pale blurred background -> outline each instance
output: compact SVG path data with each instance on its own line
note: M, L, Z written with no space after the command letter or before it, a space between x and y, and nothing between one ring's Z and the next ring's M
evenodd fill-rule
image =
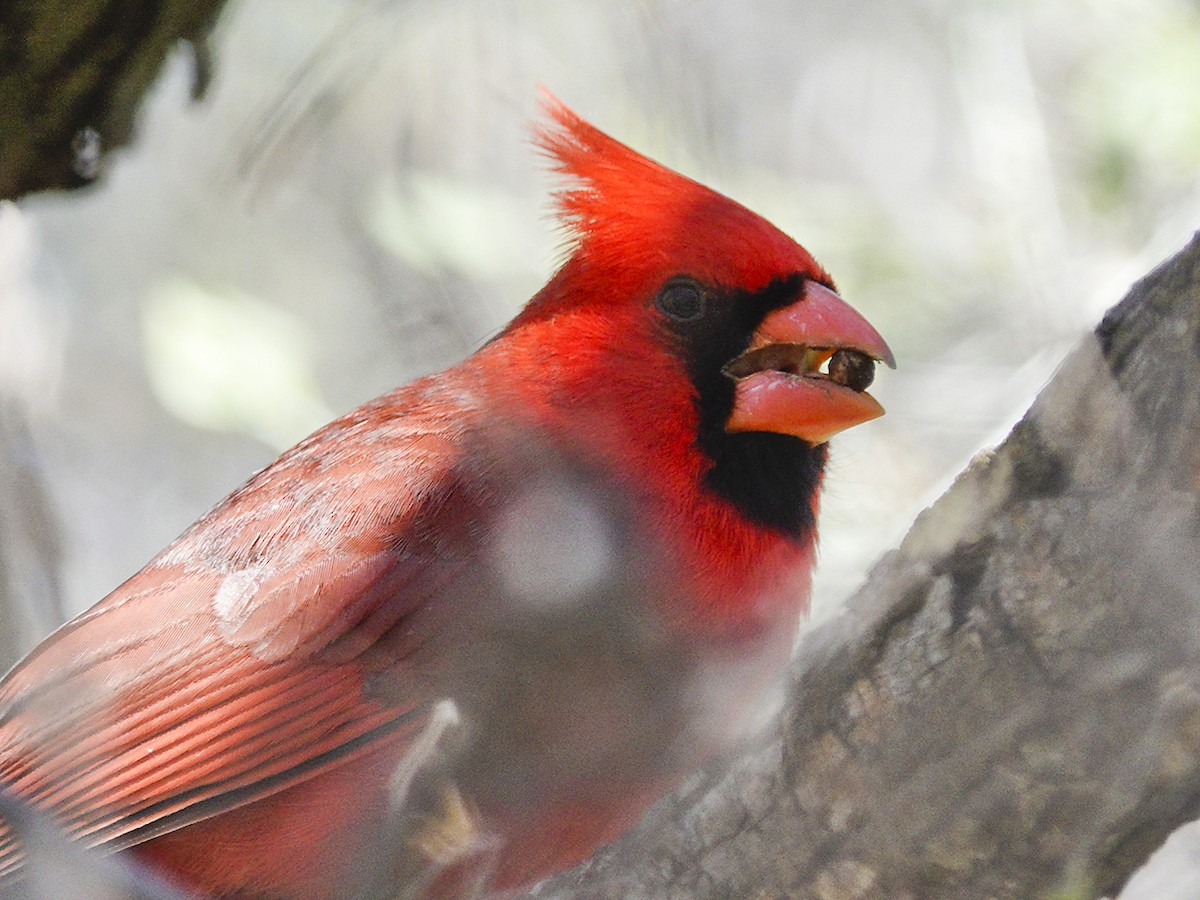
M15 601L26 619L11 626L26 647L64 614L85 608L130 574L214 502L316 425L396 385L460 359L493 333L554 270L559 239L546 215L552 182L528 142L541 85L614 136L753 207L792 234L829 268L845 296L887 336L901 364L876 382L889 416L837 438L825 499L815 615L828 615L975 453L1003 438L1064 355L1138 277L1184 244L1200 222L1200 3L1181 0L892 0L553 2L546 0L246 0L230 3L214 37L216 76L204 101L189 103L192 56L182 47L144 108L135 146L114 156L100 186L84 194L38 196L0 213L0 390L29 414L29 469L47 479L61 549L61 598L47 578L25 577ZM1200 896L1175 874L1172 894L1155 887L1137 897Z

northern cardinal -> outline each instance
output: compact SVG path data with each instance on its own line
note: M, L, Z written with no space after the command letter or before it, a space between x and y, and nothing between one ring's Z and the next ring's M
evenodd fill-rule
M868 392L876 361L895 365L884 339L837 295L830 277L803 248L749 209L638 154L549 98L537 141L568 183L556 200L571 242L566 261L505 330L462 363L366 403L297 444L222 501L127 582L45 640L0 683L0 786L87 846L128 851L188 889L219 896L305 898L401 894L414 871L435 894L458 862L476 857L482 887L504 892L582 859L624 829L680 777L743 735L780 676L808 598L819 487L831 435L883 413ZM0 836L0 868L18 878L23 852L15 831Z

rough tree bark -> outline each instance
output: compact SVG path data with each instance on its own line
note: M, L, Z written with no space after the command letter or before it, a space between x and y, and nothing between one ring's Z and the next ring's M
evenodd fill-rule
M196 58L195 94L203 93L208 71L205 41L225 0L8 0L0 5L0 199L13 199L37 190L78 187L99 176L103 155L129 141L137 109L170 50L181 40L191 42Z
M708 773L659 806L634 832L584 866L539 888L538 897L759 897L836 898L1091 897L1114 893L1174 828L1200 816L1200 235L1182 253L1141 281L1074 352L1001 447L973 462L941 500L920 517L900 547L881 561L841 617L808 634L801 643L785 717L766 741L726 769Z

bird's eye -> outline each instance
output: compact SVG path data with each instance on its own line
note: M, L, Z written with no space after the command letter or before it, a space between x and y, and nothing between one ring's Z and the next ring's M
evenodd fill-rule
M705 293L699 284L687 279L677 279L669 282L661 289L655 300L657 307L671 319L682 322L688 322L700 319L705 313L706 302Z

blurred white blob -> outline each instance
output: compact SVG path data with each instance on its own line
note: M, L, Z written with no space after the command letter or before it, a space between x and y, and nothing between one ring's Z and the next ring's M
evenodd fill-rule
M594 499L563 481L540 482L514 500L498 524L494 546L494 567L511 596L519 602L541 607L558 605L581 599L608 579L614 556L614 537L609 521Z
M721 750L727 750L759 733L780 714L786 699L786 681L779 669L779 655L775 647L764 647L760 653L710 661L693 676L691 701L695 710L691 737Z
M156 396L171 413L187 423L201 428L248 433L278 450L284 449L334 416L320 398L311 359L309 334L298 318L255 297L235 290L217 293L180 278L170 278L151 289L141 309L147 370Z

